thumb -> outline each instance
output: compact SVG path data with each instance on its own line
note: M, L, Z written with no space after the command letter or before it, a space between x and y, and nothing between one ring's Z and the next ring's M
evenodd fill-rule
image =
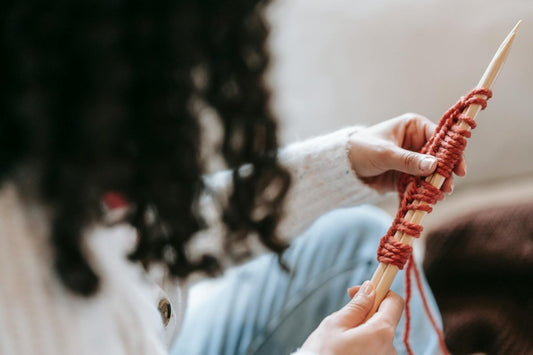
M431 155L427 155L403 149L395 145L391 152L389 159L390 168L412 175L421 176L427 176L434 172L437 166L437 159Z
M353 298L341 309L336 313L336 317L338 317L338 321L341 326L345 326L347 328L352 328L358 326L365 320L373 305L375 297L375 293L373 285L369 281L365 281Z

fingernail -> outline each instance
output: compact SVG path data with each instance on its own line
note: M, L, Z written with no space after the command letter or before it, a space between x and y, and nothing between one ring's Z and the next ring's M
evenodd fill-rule
M420 169L424 171L428 171L434 169L435 165L437 161L436 158L432 157L424 157L420 162Z
M373 290L373 287L370 281L365 281L362 286L360 290L360 292L364 293L366 296L370 296Z

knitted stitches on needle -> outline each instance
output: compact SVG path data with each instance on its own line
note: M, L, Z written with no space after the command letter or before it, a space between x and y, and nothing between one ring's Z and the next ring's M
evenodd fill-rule
M432 206L442 197L442 191L423 178L404 174L400 178L398 189L400 204L398 211L392 225L386 234L381 240L378 250L378 261L396 266L401 270L407 262L406 279L406 288L405 325L404 342L407 352L412 355L413 351L409 344L410 318L409 301L411 297L411 284L410 273L414 273L417 288L420 294L424 308L439 339L439 345L442 353L448 354L443 335L430 311L421 283L419 273L412 257L412 247L399 241L394 238L396 232L404 233L412 237L418 238L423 230L422 226L411 222L406 219L406 214L410 211L424 211L428 213L432 212ZM419 152L437 157L437 167L435 173L447 178L451 177L454 169L462 157L467 141L471 134L470 130L476 127L475 121L464 113L470 105L480 105L482 110L486 107L488 98L492 97L492 92L488 89L475 89L462 98L443 115L434 134ZM465 129L462 123L466 124L471 129Z
M381 240L378 250L378 261L396 266L402 270L412 252L412 248L408 245L401 243L393 237L397 232L403 232L412 237L418 238L423 230L422 226L409 222L405 217L408 211L415 211L420 210L430 213L432 209L431 205L435 205L442 195L442 191L420 177L402 174L398 187L400 204L396 217L387 233ZM443 115L434 134L419 152L437 157L437 164L436 173L448 178L452 175L453 170L460 160L467 143L467 139L471 136L471 131L460 126L463 121L473 130L476 126L475 120L467 116L462 112L470 105L480 105L482 110L486 107L488 99L493 95L489 89L475 89L463 97Z

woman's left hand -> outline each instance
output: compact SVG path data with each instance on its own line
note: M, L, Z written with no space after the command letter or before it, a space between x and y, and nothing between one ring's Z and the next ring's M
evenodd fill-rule
M396 190L399 177L401 172L419 176L426 176L432 174L437 166L436 158L432 156L416 153L431 138L437 126L425 117L412 113L408 113L400 116L360 130L351 135L349 143L349 156L352 168L361 179L380 192L384 192ZM463 158L457 165L454 171L457 175L462 176L466 175L466 166ZM449 193L453 190L453 178L445 180L442 191Z

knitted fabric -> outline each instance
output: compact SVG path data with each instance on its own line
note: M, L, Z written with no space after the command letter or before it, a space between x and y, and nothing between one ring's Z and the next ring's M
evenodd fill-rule
M410 211L424 211L428 213L432 211L431 205L436 204L443 192L423 178L404 174L400 179L398 188L400 203L397 215L386 235L382 238L378 250L378 261L396 266L402 270L407 263L406 275L406 307L405 311L406 319L404 343L409 354L414 354L409 344L410 320L409 302L411 295L411 272L415 275L416 286L420 293L424 307L433 326L439 337L440 346L443 353L448 354L442 333L430 311L421 286L420 277L412 259L412 247L399 241L394 238L396 232L402 232L412 237L418 238L423 230L422 226L409 222L406 218L406 214ZM471 136L470 130L462 127L463 122L472 129L476 126L475 121L463 113L470 105L480 105L483 110L486 106L486 100L493 96L489 89L475 89L462 98L443 115L434 134L419 152L437 157L438 164L435 173L447 178L451 177L454 169L461 159L469 137Z

